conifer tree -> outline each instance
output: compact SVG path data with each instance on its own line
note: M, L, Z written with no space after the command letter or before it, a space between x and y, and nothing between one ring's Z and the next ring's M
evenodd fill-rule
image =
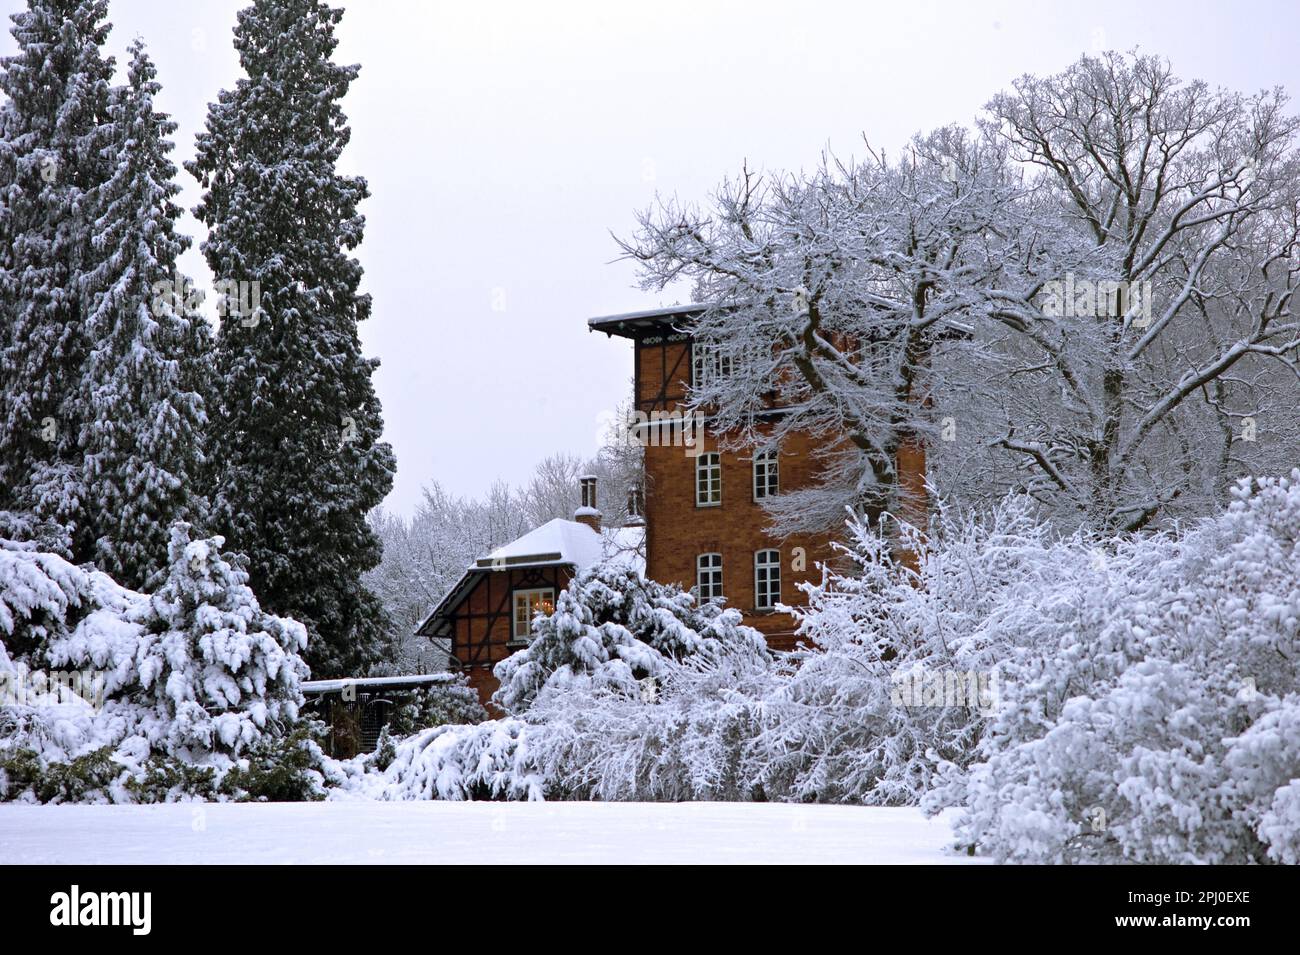
M86 321L97 258L92 241L102 187L109 174L112 128L109 114L113 60L100 52L109 30L106 0L29 0L28 9L10 17L19 52L0 61L0 91L7 97L0 109L0 510L28 513L68 529L77 559L86 560L93 550L79 437L89 415L81 383L91 344Z
M311 633L307 659L317 675L360 673L378 657L384 626L382 606L359 579L380 558L379 542L364 518L390 489L395 464L389 446L379 441L383 421L370 378L377 363L362 356L356 325L370 314L370 296L358 292L363 269L350 253L362 240L364 219L356 209L369 192L363 178L339 175L335 165L351 134L340 104L359 68L332 63L341 12L314 0L257 0L239 14L234 39L245 75L211 107L190 169L207 191L195 213L210 229L202 248L212 271L229 292L216 343L220 406L211 416L215 528L247 559L251 585L268 611L301 620Z
M104 190L101 216L95 224L95 243L102 257L92 283L97 290L88 322L93 342L85 376L86 402L92 416L83 429L89 518L95 534L95 562L116 580L135 589L153 590L166 568L169 528L174 521L202 519L204 507L198 484L203 463L202 434L205 419L201 365L209 357L211 333L204 317L197 312L189 281L177 271L177 259L190 240L176 232L176 168L168 157L176 124L152 106L159 87L154 66L138 39L130 48L131 58L126 85L114 91L112 113L116 134L117 165Z

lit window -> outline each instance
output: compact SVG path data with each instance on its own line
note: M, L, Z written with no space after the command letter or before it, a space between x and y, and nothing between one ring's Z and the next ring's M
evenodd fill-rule
M720 455L716 452L700 454L696 459L696 506L715 506L721 504L721 472Z
M513 636L515 640L526 640L530 637L532 617L539 612L550 615L554 609L554 591L551 587L525 590L515 590L514 598Z
M693 385L697 388L705 386L731 374L731 357L720 350L716 345L694 341L692 345L693 377Z
M723 594L722 589L723 582L722 575L722 556L718 553L708 553L697 556L697 581L696 590L697 598L701 601L721 598Z
M753 491L755 500L760 500L779 494L779 471L778 456L776 450L767 450L755 454L753 460Z
M755 608L761 610L772 610L780 601L780 554L778 550L762 550L755 553Z

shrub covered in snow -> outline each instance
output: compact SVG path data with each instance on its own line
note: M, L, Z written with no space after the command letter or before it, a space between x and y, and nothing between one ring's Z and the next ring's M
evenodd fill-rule
M502 685L494 701L514 716L473 726L442 726L399 741L343 765L350 778L343 790L384 799L470 799L575 798L626 799L746 798L749 768L743 755L755 735L749 701L761 698L757 688L772 672L772 661L760 633L742 625L740 613L711 604L699 606L687 591L644 580L629 570L603 564L578 576L558 598L554 612L534 619L534 642L495 668Z
M1146 863L1300 861L1300 786L1300 541L1300 475L1299 470L1287 478L1241 482L1227 511L1183 534L1127 540L1103 552L1074 544L1050 548L1051 559L1039 562L1053 576L1025 578L981 625L1004 649L1002 700L979 741L976 763L965 772L952 765L925 804L966 806L960 837L1002 859L1019 861L1126 860Z
M349 777L341 793L384 799L573 799L665 801L688 800L741 800L764 797L750 785L759 764L754 747L762 714L762 688L773 672L765 659L738 655L707 661L692 661L665 671L652 692L627 692L619 686L588 679L573 679L546 687L523 717L444 726L379 745L375 753L341 764Z
M783 797L765 791L761 783L766 759L758 744L771 719L767 701L779 685L779 672L765 655L733 651L717 656L692 658L667 670L640 693L629 693L618 687L589 680L575 680L547 687L526 715L537 726L529 741L532 761L545 774L547 798L655 801L704 800L763 800Z
M223 792L240 797L259 795L258 786L236 785L237 778L257 779L256 762L293 762L297 748L305 750L307 763L320 764L320 751L299 726L300 682L308 672L299 655L307 640L298 622L262 613L243 572L220 555L221 538L190 540L188 524L177 524L170 533L168 578L153 596L122 589L101 572L82 570L56 556L6 542L0 548L0 635L20 653L0 655L10 688L28 685L37 670L96 673L99 700L66 693L56 697L9 693L0 703L0 780L9 798L101 798L119 800L204 794L234 773ZM42 783L93 757L96 783L80 794ZM296 729L300 734L287 750L280 748ZM101 778L112 767L111 782Z
M764 758L759 781L767 792L787 799L891 805L915 803L931 784L939 764L968 762L998 693L998 667L1003 651L1001 635L983 626L1019 585L1050 575L1052 551L1028 501L1012 497L983 517L941 511L925 540L917 529L902 524L895 536L850 520L846 550L856 570L851 573L826 570L821 584L805 586L807 605L794 608L800 633L812 646L796 656L784 679L766 701L767 721L756 745ZM897 558L902 548L915 555L914 566Z
M336 796L355 796L386 800L492 800L543 799L546 793L543 778L530 754L532 734L546 731L519 719L490 720L476 725L446 725L426 730L391 745L339 765L346 777Z

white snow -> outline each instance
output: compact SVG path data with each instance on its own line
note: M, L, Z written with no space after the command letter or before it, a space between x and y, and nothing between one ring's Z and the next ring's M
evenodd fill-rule
M566 563L574 565L578 570L583 570L595 564L604 554L603 536L581 522L557 518L549 521L513 541L494 550L476 563L480 568L487 564L498 566L524 567L536 564Z
M0 864L194 864L413 863L460 864L559 863L851 863L918 864L985 863L989 860L946 853L951 831L944 817L926 819L917 809L842 806L741 803L540 803L438 802L392 803L358 801L318 803L198 803L127 806L87 805L0 805Z
M402 687L420 685L432 685L446 683L451 680L451 673L439 673L384 677L349 678L309 681L301 682L300 687L304 693L330 693L340 691L349 686L359 689L378 688L393 686Z

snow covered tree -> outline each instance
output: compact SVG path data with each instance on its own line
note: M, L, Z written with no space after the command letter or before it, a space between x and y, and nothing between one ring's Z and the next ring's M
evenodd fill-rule
M158 88L155 69L139 40L132 44L127 85L114 91L113 114L117 166L104 188L94 242L101 259L90 278L95 292L87 322L93 342L83 381L91 418L83 424L81 444L85 450L88 523L95 543L94 560L117 581L134 589L153 590L166 568L169 528L176 520L204 518L203 498L197 487L202 479L205 402L195 388L204 386L211 336L206 320L192 307L187 280L177 272L177 258L190 241L176 232L175 167L168 158L175 123L152 108Z
M158 591L149 597L111 588L101 574L92 579L93 589L101 606L63 638L50 641L45 658L52 667L104 669L111 674L106 689L110 702L100 723L125 731L111 743L142 758L157 752L189 762L203 762L215 753L232 757L267 734L278 735L296 721L302 701L299 684L308 673L299 655L306 645L306 632L300 624L262 612L244 574L220 553L221 538L190 540L190 526L181 522L170 528L167 577Z
M679 281L693 281L696 299L709 307L690 327L697 341L717 354L716 368L727 370L693 382L692 404L716 412L712 424L723 440L743 447L776 448L793 432L817 437L826 474L818 488L779 496L769 504L779 531L839 527L846 504L861 508L872 520L900 506L899 452L934 431L927 408L932 364L941 350L970 351L971 312L996 269L985 244L1015 196L1015 184L999 151L953 127L915 138L906 153L891 162L875 151L863 162L826 161L811 174L761 177L748 171L721 186L706 210L666 203L641 215L636 236L621 244L626 255L641 264L644 287L660 289ZM772 403L788 410L768 430L764 426Z
M1134 529L1173 514L1204 514L1241 475L1290 465L1288 435L1295 422L1300 325L1292 311L1300 243L1300 155L1294 146L1300 119L1286 113L1287 97L1279 88L1249 96L1179 81L1158 57L1108 53L1084 58L1055 77L1026 76L989 102L981 133L1030 171L1020 215L1005 224L1000 273L984 331L1006 362L996 377L1002 396L992 417L957 413L1015 472L1022 488L1103 528ZM1007 486L1005 474L966 464L967 479L997 488Z
M114 155L110 109L113 60L100 52L108 33L107 0L30 0L27 10L11 16L18 52L0 63L0 88L7 98L0 108L0 351L0 509L33 513L69 528L78 559L89 559L94 548L79 438L91 416L81 384L90 348L88 318L98 254L93 244L103 185L111 174Z
M497 664L493 671L501 684L492 701L508 713L524 713L545 687L563 695L573 683L587 682L637 696L643 691L639 681L658 679L686 658L713 659L732 654L768 658L767 644L759 632L742 624L740 612L709 601L700 605L689 591L643 579L635 571L606 561L578 575L557 598L553 614L538 614L533 621L533 638L530 645Z
M220 538L191 540L189 526L180 522L171 529L167 578L152 597L122 588L100 571L88 570L27 545L0 540L0 677L42 670L96 674L95 698L25 700L7 695L0 702L0 772L13 796L30 789L39 798L107 797L116 801L216 794L216 786L239 798L262 773L276 776L272 767L249 766L249 760L292 764L304 757L320 765L320 752L300 736L301 683L308 671L300 656L308 638L301 624L265 613L247 585L247 576L220 553ZM305 767L291 790L308 795L318 787ZM73 791L49 780L88 774ZM31 648L13 660L4 647Z
M127 658L96 658L100 648L74 639L50 648L51 665L111 664L118 676L129 666L130 680L140 686L136 701L158 714L157 726L142 726L153 747L163 742L168 754L195 759L212 752L236 753L260 739L264 733L277 734L296 721L302 700L299 684L308 674L299 654L307 647L307 635L301 624L262 611L243 573L220 553L221 538L190 540L190 526L180 522L170 529L168 576L135 619L143 629L142 639Z
M317 675L355 675L379 658L384 630L383 607L360 579L379 560L379 544L365 517L386 496L395 466L390 447L379 440L383 422L370 377L378 362L362 355L356 324L370 315L370 297L358 291L363 269L350 252L361 242L364 222L356 207L368 195L364 179L339 175L335 165L351 134L339 103L359 69L332 63L340 12L314 0L258 0L239 13L234 42L245 76L210 107L205 130L198 137L196 158L186 166L207 190L195 213L210 229L201 249L226 294L216 353L220 397L210 430L215 489L213 522L234 549L247 555L251 586L270 610L302 621L312 635L307 657Z
M1085 58L1055 77L1026 76L989 102L976 134L953 128L917 138L895 162L825 163L811 174L754 176L724 183L705 210L665 203L641 216L639 229L621 247L641 266L644 286L660 290L685 280L708 308L688 329L717 355L714 373L691 389L694 405L716 410L715 424L728 443L763 448L798 430L819 439L825 479L815 489L777 496L766 505L781 532L836 525L846 503L870 515L909 512L897 486L898 454L929 438L934 483L947 498L990 505L1009 492L1027 493L1052 507L1057 520L1114 531L1137 529L1215 508L1238 477L1289 466L1287 436L1297 425L1299 325L1292 312L1300 241L1300 126L1280 89L1247 96L1178 81L1159 58L1109 53ZM762 414L773 401L791 410L768 429Z

